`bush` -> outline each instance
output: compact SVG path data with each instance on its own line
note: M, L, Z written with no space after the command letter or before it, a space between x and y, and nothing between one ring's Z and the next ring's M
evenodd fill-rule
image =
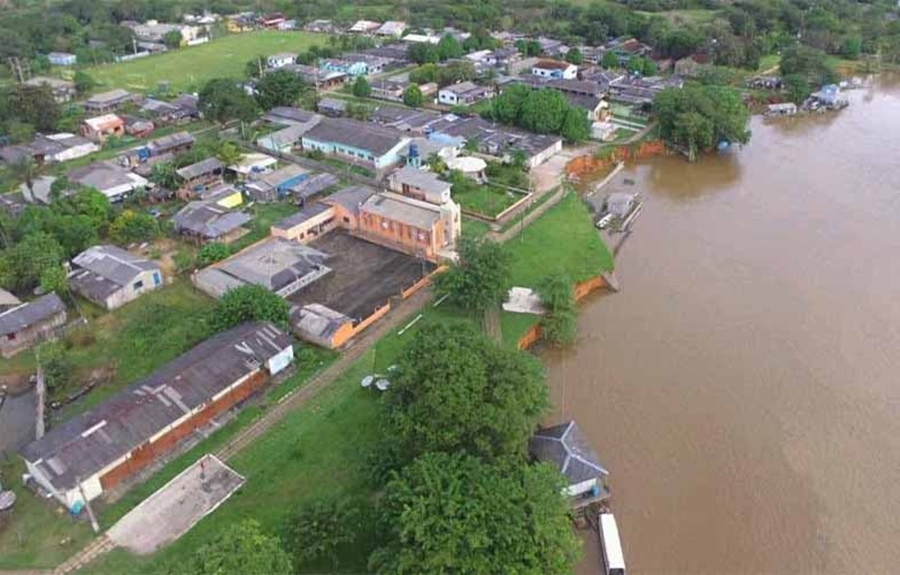
M205 267L211 264L222 260L230 256L233 250L228 245L216 242L212 242L205 245L200 249L197 258L197 264L201 267Z
M223 296L216 311L217 329L224 330L249 321L269 321L283 328L287 328L289 321L289 307L286 301L278 295L259 285L247 285L228 290Z

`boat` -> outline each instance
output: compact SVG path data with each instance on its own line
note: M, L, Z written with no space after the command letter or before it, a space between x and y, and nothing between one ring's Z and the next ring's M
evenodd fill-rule
M604 571L608 575L626 575L626 568L617 525L613 513L601 512L598 518L598 528Z

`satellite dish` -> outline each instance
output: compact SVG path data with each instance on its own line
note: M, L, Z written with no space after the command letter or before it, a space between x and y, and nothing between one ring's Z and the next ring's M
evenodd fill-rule
M391 383L386 379L379 379L379 380L375 382L375 384L376 388L380 391L386 391Z
M394 372L399 369L399 366L395 364L388 367L387 370L390 373Z
M371 375L367 375L362 379L361 384L363 388L367 388L371 386L374 381L375 377Z
M12 508L16 500L16 496L15 492L11 491L2 491L0 494L0 512L2 512Z

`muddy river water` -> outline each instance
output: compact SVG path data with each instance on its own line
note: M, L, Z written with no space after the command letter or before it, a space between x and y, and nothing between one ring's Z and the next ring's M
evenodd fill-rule
M898 572L900 568L900 77L882 76L869 89L850 92L851 107L835 115L771 122L753 119L751 144L730 157L713 157L692 165L672 156L628 166L625 173L643 194L645 208L616 262L622 293L594 297L581 309L578 343L567 351L543 351L556 411L552 419L576 418L611 473L612 501L631 572L780 572ZM589 545L579 573L599 572L596 546Z

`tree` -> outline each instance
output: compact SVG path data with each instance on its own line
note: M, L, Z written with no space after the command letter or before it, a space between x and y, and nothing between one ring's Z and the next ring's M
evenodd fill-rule
M109 234L111 239L118 244L123 245L150 240L156 237L160 234L159 222L149 214L126 209L121 212L110 224Z
M789 100L797 104L804 102L808 98L811 93L811 86L805 77L799 74L790 74L783 77L783 81L784 89Z
M96 83L94 79L87 73L81 70L75 72L73 79L76 89L79 95L84 95L95 87Z
M841 47L841 54L845 57L852 60L859 59L862 49L862 39L858 36L849 36L845 38Z
M391 392L385 395L381 423L384 440L378 450L377 471L396 469L428 452L464 453L487 460L510 456L523 457L527 442L537 425L541 414L548 404L548 390L544 383L541 365L534 357L501 347L468 324L450 322L430 325L422 329L404 351L397 362L398 368L391 377Z
M165 189L174 190L179 187L180 182L180 178L177 173L177 169L172 161L166 161L154 164L151 169L151 173L149 178L152 182Z
M0 285L9 290L26 291L36 287L47 269L60 266L64 258L64 253L62 248L54 237L47 233L41 232L26 236L23 240L4 251L0 258Z
M403 99L404 104L411 107L419 107L423 105L424 101L424 96L418 85L412 84L404 90Z
M290 558L280 545L278 539L262 532L258 522L249 519L230 526L215 540L203 546L193 554L190 564L182 567L189 575L222 575L230 573L281 575L288 575L292 573Z
M220 261L230 256L232 252L231 248L226 244L215 242L211 242L206 244L199 250L197 258L197 264L202 267L204 267L216 262Z
M570 106L564 117L562 125L559 132L567 142L572 143L583 141L589 139L591 134L591 128L590 123L584 111L578 107Z
M568 62L579 66L583 64L583 56L581 51L577 47L569 49L565 56L565 60Z
M796 74L804 76L809 82L820 85L834 82L837 78L833 69L829 66L824 52L804 45L796 45L783 50L780 66L781 73L785 76Z
M540 297L547 313L541 320L542 336L548 341L558 344L568 344L575 340L577 324L577 313L574 290L569 278L561 276L546 276L538 285L536 290Z
M64 267L60 265L46 268L42 273L40 279L40 287L46 293L54 292L63 297L69 295L69 285L66 271Z
M523 57L532 57L539 56L542 52L541 44L536 40L525 40L524 39L516 41L515 46Z
M368 98L371 94L371 86L369 82L363 75L357 77L352 87L352 91L353 95L359 98Z
M711 86L686 86L682 89L665 89L658 94L654 101L654 108L659 119L661 136L672 144L686 148L690 159L695 159L698 151L710 149L720 142L725 141L732 143L747 143L751 135L747 127L750 115L749 111L736 90L727 87Z
M277 70L263 76L256 84L256 101L262 109L267 110L277 106L288 106L294 104L299 98L305 86L303 80L297 75L285 70Z
M572 573L580 551L568 514L568 504L561 492L563 482L559 473L547 465L527 465L519 461L505 460L496 465L486 464L463 454L432 453L424 456L405 468L390 481L379 504L379 520L386 542L370 556L369 567L372 572L397 574L442 573Z
M267 66L267 59L265 55L260 55L245 63L245 73L248 78L260 78Z
M253 284L242 286L228 290L221 298L217 310L218 327L222 330L230 328L249 321L268 321L287 328L289 321L289 306L284 299L262 286Z
M551 89L533 90L524 101L519 116L519 125L527 130L537 133L559 133L564 119L569 109L570 105L567 99L561 92Z
M437 44L438 58L441 61L462 57L462 48L457 39L450 33L444 34Z
M459 261L451 265L448 271L437 278L436 287L440 292L449 294L451 300L464 308L482 313L505 300L510 286L511 276L511 258L499 244L486 240L480 241L464 236L459 243Z
M64 348L59 342L51 341L45 341L38 346L36 350L36 355L40 361L40 365L43 371L47 388L52 393L61 388L71 377L74 366L72 361Z
M163 37L163 43L166 47L170 49L174 49L179 48L182 44L183 38L180 32L176 30L171 31L166 33Z
M619 67L619 59L617 54L611 50L607 50L603 55L601 62L602 67L606 69L614 69Z
M235 142L228 141L224 141L218 151L217 158L226 166L231 166L240 162L243 157L243 155Z
M30 155L24 155L11 165L11 171L16 181L25 185L29 192L33 192L34 181L38 174L38 167Z
M409 60L417 64L436 63L439 61L439 52L436 46L426 43L413 43L409 48L407 53Z
M287 549L293 558L295 569L299 571L302 565L322 559L329 559L332 565L332 570L337 570L338 558L337 552L340 547L354 542L359 513L359 509L337 500L323 501L317 501L300 508L288 519L283 537Z
M448 168L446 163L444 159L438 154L433 152L426 159L426 164L429 169L436 174L442 174L446 172Z
M234 119L249 121L255 118L258 112L256 102L240 87L232 79L211 79L199 93L199 106L205 117L224 123L229 120Z
M55 130L56 124L61 115L61 108L54 96L50 87L46 85L38 85L18 84L8 89L6 95L8 112L12 118L31 125L41 132L51 132Z

